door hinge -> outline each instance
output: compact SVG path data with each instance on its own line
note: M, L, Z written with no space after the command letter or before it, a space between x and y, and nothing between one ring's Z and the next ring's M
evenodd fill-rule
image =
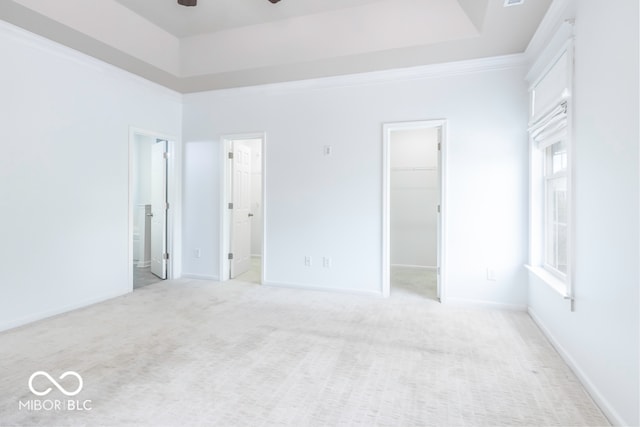
M228 159L232 160L233 158L234 160L234 154L233 152L229 152L228 155Z
M229 203L228 204L228 209L233 209L234 207L233 203L231 202Z
M169 260L169 253L164 253L163 255L163 259L165 260Z
M437 212L440 213L441 211L441 207L439 204L437 207Z
M163 152L163 157L164 159L168 159L169 157L169 153L167 152Z
M233 260L233 253L229 253L228 255L228 259L231 260Z
M441 144L439 141L438 145L437 149L438 147L438 151L441 151Z
M165 205L165 210L169 210L170 205L169 205L168 201Z

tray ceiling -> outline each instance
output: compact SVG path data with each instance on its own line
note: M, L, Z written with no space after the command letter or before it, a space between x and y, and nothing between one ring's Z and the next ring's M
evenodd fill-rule
M0 19L4 20L108 62L180 92L190 92L415 66L519 53L524 51L552 0L527 0L522 6L503 7L504 0L283 0L276 4L263 0L199 0L197 7L182 7L172 0L3 0L0 4Z

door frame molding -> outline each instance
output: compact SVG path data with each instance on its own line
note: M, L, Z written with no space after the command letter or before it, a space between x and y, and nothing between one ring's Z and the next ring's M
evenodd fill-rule
M437 292L440 302L445 302L446 296L446 224L447 212L446 208L447 168L447 121L443 119L431 120L383 123L382 180L382 260L381 279L382 287L381 292L384 297L390 296L390 196L390 179L391 135L393 131L414 129L441 128L440 149L438 155L439 194L440 214L438 218L437 258L439 270Z
M219 226L220 246L220 254L218 276L220 281L224 281L229 280L230 270L228 255L231 246L230 231L230 213L227 207L232 198L231 189L231 181L232 168L228 158L228 154L232 148L233 141L240 140L261 139L262 183L261 193L262 241L261 268L261 284L265 283L266 271L266 259L267 255L266 250L267 245L266 220L266 207L267 203L266 194L267 173L266 168L266 145L267 139L266 132L248 132L250 133L226 134L221 136L220 153L221 165L220 169L221 173L220 186L220 221Z
M133 161L133 153L136 135L142 135L167 141L167 150L168 154L166 183L167 187L167 200L169 207L167 214L167 236L166 246L169 257L167 264L167 280L174 279L180 277L181 256L180 247L181 237L180 228L175 225L180 223L181 213L181 207L179 203L181 196L181 176L180 171L181 155L179 139L174 136L131 126L129 130L128 157L128 284L129 291L133 291L133 239L134 219L133 180L135 171Z

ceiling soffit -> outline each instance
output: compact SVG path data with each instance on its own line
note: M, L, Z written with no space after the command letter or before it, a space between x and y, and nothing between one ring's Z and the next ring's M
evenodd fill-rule
M395 0L375 2L356 7L296 17L285 20L226 30L204 35L181 39L183 65L182 72L183 77L321 60L417 46L431 45L455 40L479 37L478 30L455 0ZM201 52L206 52L208 56L202 57Z
M489 0L457 0L457 1L478 31L482 31L485 18L487 12L487 8Z

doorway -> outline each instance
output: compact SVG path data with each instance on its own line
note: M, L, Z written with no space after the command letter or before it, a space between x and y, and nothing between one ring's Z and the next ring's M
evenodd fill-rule
M132 289L140 288L168 278L170 274L169 227L169 217L168 186L170 141L166 137L142 131L132 130L130 136L130 177L129 181L130 197L130 279Z
M264 237L264 144L265 138L264 134L244 134L225 137L223 140L225 173L223 206L224 210L222 228L223 242L220 278L224 280L231 279L248 283L259 284L263 283L264 271L265 246Z
M443 266L444 194L444 179L445 121L438 120L384 124L383 144L383 263L382 292L385 297L391 294L416 296L439 301L443 301Z

